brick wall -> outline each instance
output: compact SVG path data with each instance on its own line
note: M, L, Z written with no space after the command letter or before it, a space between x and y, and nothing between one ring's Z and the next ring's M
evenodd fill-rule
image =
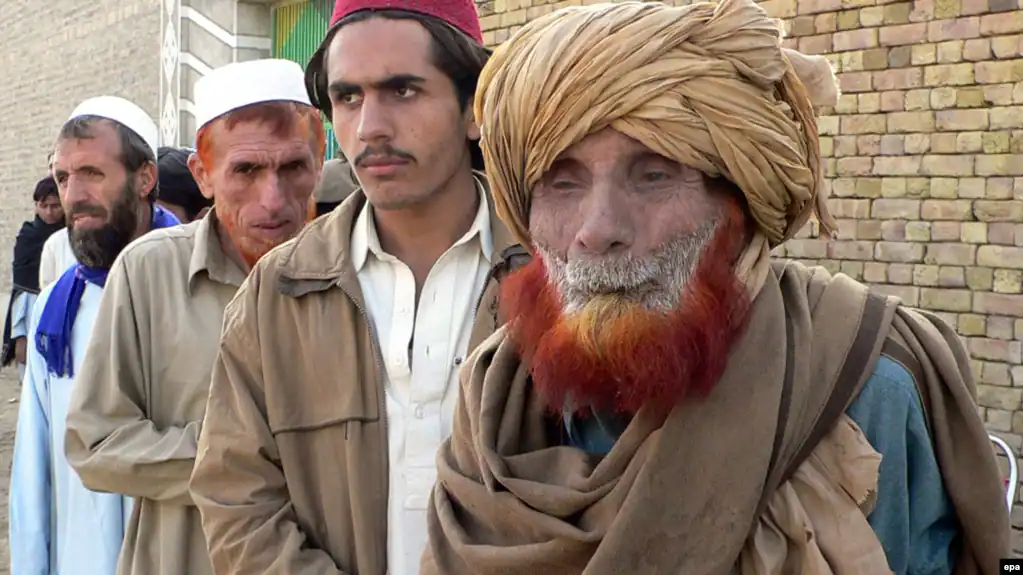
M819 126L832 212L840 224L838 241L819 240L812 224L775 254L822 265L898 295L907 303L937 312L965 338L978 380L980 411L988 426L1017 450L1023 447L1023 289L1023 11L1016 0L921 0L906 2L878 0L767 0L761 4L771 15L785 20L788 46L807 53L827 55L839 77L843 94L835 108L822 110ZM488 0L478 3L486 42L493 45L504 41L528 20L581 0L546 3L541 0ZM1017 533L1014 548L1023 552L1023 534ZM1023 513L1015 521L1023 525Z
M21 222L32 217L31 195L34 185L46 173L46 159L60 126L77 103L88 97L104 94L120 95L134 101L155 117L158 112L160 61L160 0L3 0L0 4L0 171L0 292L6 292L10 285L9 261L14 239Z

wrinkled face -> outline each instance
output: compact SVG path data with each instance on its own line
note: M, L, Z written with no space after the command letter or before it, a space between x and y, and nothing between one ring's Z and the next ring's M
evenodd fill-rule
M663 411L690 397L709 394L723 372L731 346L741 332L747 315L748 296L732 267L743 243L745 222L740 204L696 171L664 158L612 129L590 135L562 154L534 189L529 225L539 257L502 281L501 307L521 356L529 362L533 384L553 411L594 409L634 413L644 406Z
M97 121L91 126L91 138L58 140L53 159L53 172L67 217L71 247L77 259L85 266L99 268L108 268L119 253L135 236L139 228L140 210L155 182L155 169L150 165L133 173L128 173L122 162L120 139L113 124L107 121Z
M721 219L725 196L710 191L701 172L660 156L631 138L609 128L592 134L563 153L534 189L530 217L530 231L553 282L557 285L567 312L576 311L596 296L613 293L651 309L669 310L677 305L685 283L691 278L700 255Z
M269 250L294 236L310 218L310 199L322 166L322 160L311 140L308 122L297 116L287 129L276 130L273 122L258 120L242 121L229 128L220 121L212 126L209 136L212 148L208 166L196 153L189 157L189 166L204 195L213 196L217 217L241 256L250 267Z
M376 209L388 210L412 207L430 200L461 169L469 170L471 165L466 139L478 139L479 131L471 120L471 109L461 110L454 84L432 61L432 39L424 27L416 21L387 19L378 17L343 25L333 39L327 53L327 74L334 129L343 152L351 162L369 200Z
M52 225L63 221L64 217L63 209L58 195L50 195L35 203L36 214L46 223Z

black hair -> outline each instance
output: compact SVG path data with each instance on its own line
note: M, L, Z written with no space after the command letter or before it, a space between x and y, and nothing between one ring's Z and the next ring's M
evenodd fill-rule
M58 139L91 139L95 137L94 128L97 121L107 122L114 127L120 142L120 160L127 173L134 174L149 162L156 166L156 158L152 149L146 141L134 131L119 123L100 116L84 115L69 120L61 129ZM158 198L158 182L154 182L154 186L148 197L151 202Z
M438 18L415 12L397 9L365 9L352 13L339 21L328 30L323 41L311 58L305 71L305 82L308 94L313 105L324 113L328 119L332 117L332 107L329 96L327 76L327 54L331 43L338 30L346 24L377 18L396 20L414 20L421 24L432 37L432 62L453 82L460 108L464 112L471 103L475 93L480 73L493 52L453 26ZM484 167L482 154L477 141L468 140L473 169L482 171Z
M203 196L199 187L189 169L187 163L189 155L194 151L189 148L161 147L157 150L158 164L158 177L160 184L160 200L179 206L183 209L190 220L194 220L203 209L213 205L213 200Z
M33 202L40 202L51 196L55 196L59 197L58 187L55 180L52 176L46 176L36 184L33 195Z

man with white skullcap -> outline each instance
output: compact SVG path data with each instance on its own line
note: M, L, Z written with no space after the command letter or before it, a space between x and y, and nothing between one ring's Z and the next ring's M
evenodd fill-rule
M132 501L119 495L90 491L69 468L64 456L64 423L71 395L78 381L109 270L116 258L131 241L152 229L169 227L180 223L172 214L153 204L157 185L156 148L157 126L141 108L122 98L106 96L86 100L76 108L61 129L56 143L52 171L65 212L71 248L76 261L40 293L33 308L26 377L22 390L10 490L10 526L11 572L21 574L113 574Z
M201 575L213 573L197 509L187 489L206 403L209 376L217 353L223 312L252 265L266 251L292 237L313 214L312 193L322 167L326 134L318 111L308 103L301 66L285 60L260 60L230 64L211 72L196 84L197 151L189 157L189 167L204 195L213 198L214 208L201 220L152 234L129 246L114 267L98 313L96 331L67 416L66 455L88 488L135 497L136 508L129 525L117 573L144 575Z

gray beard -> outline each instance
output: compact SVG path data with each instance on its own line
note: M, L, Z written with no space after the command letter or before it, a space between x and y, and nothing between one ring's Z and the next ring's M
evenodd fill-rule
M546 246L537 243L537 251L547 271L549 282L555 286L560 297L563 313L575 313L595 297L613 293L647 309L669 312L679 305L686 285L691 281L703 252L721 222L720 218L714 218L694 233L676 238L658 248L650 256L642 258L629 254L605 257L568 260Z

